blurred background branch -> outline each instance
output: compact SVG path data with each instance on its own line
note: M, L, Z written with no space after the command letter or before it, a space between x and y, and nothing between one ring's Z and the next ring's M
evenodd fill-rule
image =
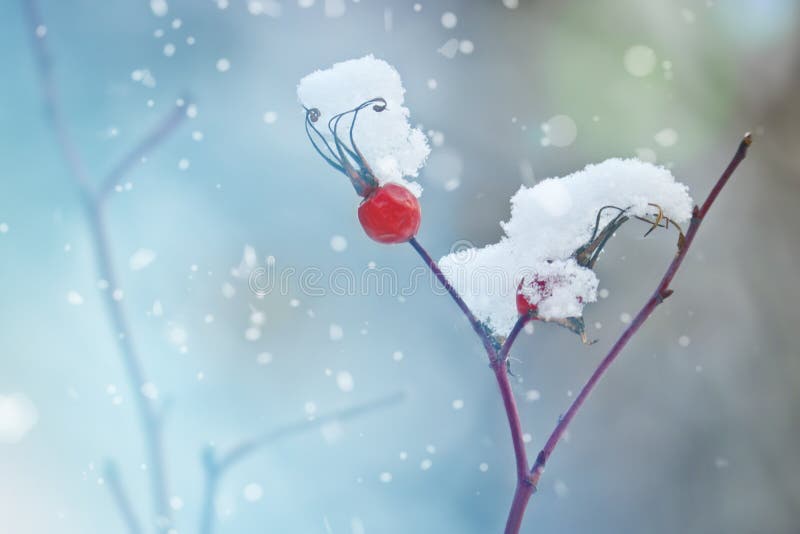
M105 480L108 486L117 509L129 533L130 534L141 534L141 523L136 515L129 495L124 486L118 466L115 461L108 461L105 470Z
M372 401L361 403L345 409L339 410L287 424L235 445L231 450L217 458L213 447L207 447L203 450L201 458L205 477L204 494L202 504L199 530L200 534L212 534L214 529L215 501L219 483L224 474L236 464L252 454L283 439L293 437L308 431L376 412L400 403L405 399L405 393L397 392Z
M177 107L141 141L133 151L122 159L97 190L91 182L90 176L71 134L61 104L58 88L53 72L53 59L47 44L47 34L40 28L46 28L37 0L22 0L27 15L28 28L39 70L46 111L59 146L67 163L71 175L81 193L85 215L89 223L99 278L107 283L107 290L102 291L113 336L117 341L120 354L128 379L130 390L138 411L148 460L147 469L151 478L151 492L157 530L164 533L169 528L172 514L168 502L168 489L163 447L163 428L158 410L145 395L144 389L148 383L124 307L115 293L121 290L117 274L112 261L105 212L107 195L124 175L128 171L150 152L158 147L184 120L186 110ZM127 525L132 525L128 506L119 506ZM114 495L118 503L120 494L115 490ZM112 484L112 490L120 487Z

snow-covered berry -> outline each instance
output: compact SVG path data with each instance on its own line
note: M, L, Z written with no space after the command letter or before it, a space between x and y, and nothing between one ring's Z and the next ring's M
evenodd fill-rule
M538 319L538 311L539 307L538 303L552 297L555 289L560 289L568 283L563 277L555 276L546 277L537 275L520 280L516 295L516 305L519 315L524 315L528 314L534 319ZM574 300L577 305L581 305L584 301L582 295L575 295Z
M397 184L389 183L376 189L362 201L358 209L358 218L367 235L372 239L380 243L390 244L407 242L417 234L421 220L421 210L417 198L406 188Z

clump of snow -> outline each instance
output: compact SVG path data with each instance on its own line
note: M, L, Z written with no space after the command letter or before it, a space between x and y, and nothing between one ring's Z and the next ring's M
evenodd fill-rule
M653 217L658 210L652 204L660 205L664 216L681 225L691 218L692 201L686 186L676 181L668 169L637 160L616 158L604 161L562 178L548 178L531 187L522 186L511 200L511 218L501 224L505 234L498 243L479 248L460 250L441 259L440 266L475 314L499 335L508 335L517 318L515 296L521 281L546 280L547 284L523 283L520 290L529 302L536 305L538 316L546 321L582 316L584 305L597 300L598 279L593 271L578 264L573 257L574 252L591 240L598 214L603 206L615 206L625 209L628 216ZM601 229L619 213L616 209L605 209L600 216Z
M327 127L328 120L335 115L352 109L366 101L380 97L386 100L387 104L385 111L377 112L370 107L359 112L354 131L354 139L380 183L399 183L410 189L418 197L423 189L418 183L406 181L403 177L416 177L430 151L426 137L422 131L409 125L409 110L403 106L405 93L399 73L387 62L369 55L362 58L336 63L330 69L316 71L304 77L298 85L297 92L300 102L307 108L317 108L320 112L320 118L317 124L319 130L332 142L332 137ZM346 117L339 125L339 136L347 140L350 122Z
M524 296L528 302L537 306L537 315L545 319L556 319L582 316L583 302L595 302L597 297L597 287L599 282L594 272L581 266L573 259L557 260L541 262L529 276L525 276L525 281L519 290ZM534 283L529 282L534 279Z
M140 248L133 253L129 259L129 266L131 270L137 271L145 268L151 264L156 258L156 253L150 249Z

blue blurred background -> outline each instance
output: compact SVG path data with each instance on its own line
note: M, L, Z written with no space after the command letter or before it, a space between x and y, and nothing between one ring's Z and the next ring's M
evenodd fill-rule
M793 0L504 2L349 0L114 0L39 0L43 28L32 27L19 0L0 2L0 54L6 75L0 94L0 529L15 534L126 532L109 494L102 466L114 459L145 532L155 531L142 432L115 338L98 282L89 223L47 117L32 42L37 31L48 45L70 132L96 184L186 94L195 105L179 129L120 181L107 206L107 230L123 300L156 407L166 406L164 441L173 532L198 532L202 493L201 450L210 444L222 452L259 432L403 391L404 401L341 423L287 437L232 467L221 481L214 507L216 533L294 532L317 533L500 532L514 488L513 460L502 406L480 345L451 302L424 285L404 300L392 295L308 296L296 286L260 299L232 272L251 245L261 266L273 255L277 269L393 267L401 278L420 263L409 246L379 246L364 237L355 217L357 198L343 176L334 173L313 153L305 137L294 87L303 74L371 52L399 68L413 120L429 131L434 149L423 176L421 241L439 258L461 239L480 245L497 240L510 196L519 187L613 156L637 156L666 165L702 199L747 129L756 134L753 149L710 216L674 286L677 294L657 311L598 389L551 460L527 516L523 532L761 532L792 533L800 530L800 364L797 340L800 248L798 242L800 81L799 4ZM641 227L629 226L609 247L598 268L607 297L586 309L592 347L557 327L539 326L514 349L515 386L532 457L577 390L659 278L674 249L674 235L660 233L643 240Z

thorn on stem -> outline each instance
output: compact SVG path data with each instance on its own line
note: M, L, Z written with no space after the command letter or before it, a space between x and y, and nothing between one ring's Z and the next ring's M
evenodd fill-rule
M525 477L520 477L519 483L530 488L531 493L536 493L537 489L537 485L532 474L528 473Z
M673 294L675 292L671 289L664 289L659 292L660 303L661 302L663 302Z

